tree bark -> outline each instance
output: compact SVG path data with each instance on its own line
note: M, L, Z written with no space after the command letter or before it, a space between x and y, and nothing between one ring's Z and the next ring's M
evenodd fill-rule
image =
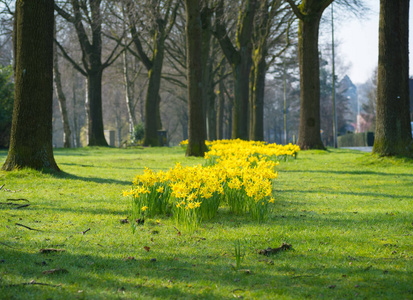
M379 34L379 56L378 71L377 94L377 109L375 139L373 148L373 152L382 156L388 156L399 155L412 156L413 152L411 131L410 124L409 82L408 64L408 35L409 13L409 0L380 0L380 7Z
M188 138L188 144L186 154L188 156L204 156L207 149L205 143L205 122L203 122L202 87L202 33L199 0L185 0L186 8L186 34L187 56L187 71L188 93L189 127Z
M49 0L40 2L24 0L17 0L16 5L16 13L15 58L16 62L15 73L15 96L10 146L8 156L2 168L4 170L12 170L26 167L36 169L48 169L60 171L53 157L52 136L52 112L53 90L53 47L54 25L54 0Z

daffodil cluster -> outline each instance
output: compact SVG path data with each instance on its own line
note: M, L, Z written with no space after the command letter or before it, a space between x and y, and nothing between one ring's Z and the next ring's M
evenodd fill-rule
M242 158L247 159L254 157L261 159L265 157L272 160L288 159L289 157L296 158L297 154L300 149L298 145L289 144L285 145L274 144L269 144L265 142L255 141L246 141L238 139L234 140L219 140L207 143L209 150L204 157L208 160L213 160L217 158L228 160L234 158L238 159Z
M179 224L192 229L196 228L201 221L209 219L215 216L220 205L226 204L234 214L248 214L254 219L261 222L265 220L270 212L271 204L275 202L272 193L273 182L278 177L275 168L279 163L275 161L278 156L288 155L293 156L300 149L293 145L285 146L282 150L274 145L257 142L247 142L239 140L233 141L219 141L208 143L210 150L205 157L207 163L203 166L199 165L188 167L184 167L179 163L167 172L154 172L146 167L144 174L136 176L134 180L134 187L129 191L124 192L124 196L132 195L132 212L131 216L133 220L146 215L152 216L162 214L168 214L172 213Z

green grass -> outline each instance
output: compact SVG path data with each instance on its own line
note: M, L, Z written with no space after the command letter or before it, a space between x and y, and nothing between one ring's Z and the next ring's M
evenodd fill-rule
M14 172L0 172L0 185L6 184L0 192L0 202L5 203L9 199L23 198L29 200L30 206L14 210L10 205L0 205L0 299L231 299L241 297L245 299L295 299L308 298L341 299L413 299L413 160L398 158L378 158L365 153L349 150L310 151L300 152L297 159L280 163L279 176L274 186L275 210L269 221L259 225L246 217L232 216L226 208L220 209L217 217L203 224L196 232L190 234L177 228L172 218L160 217L160 222L149 220L132 235L130 224L123 224L119 221L127 217L131 201L120 194L130 187L134 175L142 173L145 166L155 170L168 169L178 162L187 165L202 163L202 159L184 157L184 151L179 148L115 149L87 149L55 150L56 161L63 171L59 174L47 174L29 170ZM294 249L267 257L257 254L257 250L279 247L284 242L291 244ZM234 246L239 240L245 253L239 270L233 267L236 263ZM57 248L67 250L61 253L43 254L38 251L43 248ZM45 274L41 272L57 268L66 269L66 273ZM33 281L57 286L38 285L21 285ZM0 163L4 163L7 153L0 150ZM30 230L15 223L24 225L41 231Z

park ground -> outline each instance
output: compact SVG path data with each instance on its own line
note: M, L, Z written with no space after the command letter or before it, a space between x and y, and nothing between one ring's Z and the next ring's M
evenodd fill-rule
M183 165L203 164L202 158L186 158L181 148L148 148L142 149L84 148L84 149L55 149L55 158L62 172L55 174L27 170L8 172L0 171L0 217L0 299L234 299L298 299L309 298L332 299L413 299L413 160L401 158L381 158L362 151L344 149L321 151L301 151L296 159L281 161L278 167L279 176L274 185L275 204L269 220L260 224L244 216L233 216L226 207L220 208L217 217L204 223L194 232L188 232L180 228L171 217L162 216L147 220L133 235L130 225L121 221L128 217L131 199L122 195L122 191L130 188L135 175L142 174L145 166L155 170L167 170L180 161ZM260 255L260 250L279 247L285 242L293 248L268 256ZM237 269L234 251L234 245L241 245L242 261ZM5 161L8 152L0 150L0 164ZM47 254L45 249L63 250Z

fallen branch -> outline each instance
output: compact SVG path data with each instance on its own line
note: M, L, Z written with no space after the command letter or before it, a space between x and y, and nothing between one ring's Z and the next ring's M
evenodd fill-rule
M43 231L41 230L32 228L18 223L15 223L16 226L20 226L30 230L37 231Z
M45 283L36 282L35 280L31 280L30 282L25 283L13 284L7 285L3 285L3 287L11 287L25 285L40 285L45 286L58 287L62 286L60 285L62 284L56 285Z
M0 205L6 205L19 206L20 204L5 202L0 202Z
M0 185L0 191L5 185L4 183L1 187Z
M5 188L4 187L4 191L14 193L21 191L23 189L12 191L14 190L12 190Z
M20 201L31 202L29 200L22 198L13 199L11 198L6 199L9 201Z
M83 231L82 232L83 235L92 229L88 228L87 230Z
M0 241L0 245L1 244L10 248L15 249L16 249L16 248L9 245L5 243Z
M30 204L24 204L26 205L21 205L15 208L16 209L18 209L30 206Z
M284 243L279 247L277 248L269 248L258 251L258 254L264 255L268 255L277 253L283 251L284 251L292 249L292 245Z

